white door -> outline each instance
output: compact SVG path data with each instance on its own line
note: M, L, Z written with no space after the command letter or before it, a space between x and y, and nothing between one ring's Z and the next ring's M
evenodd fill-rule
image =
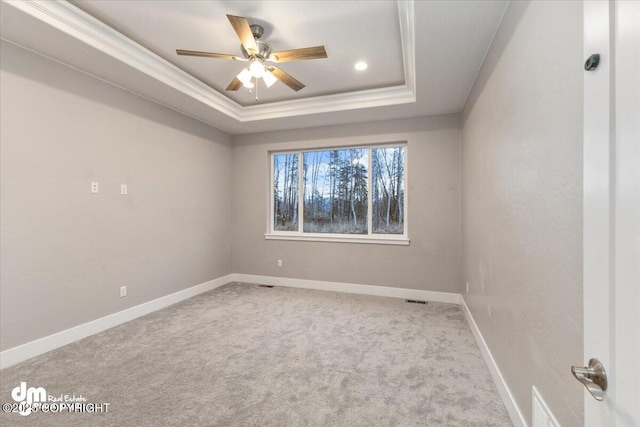
M584 337L585 366L589 359L596 358L602 363L607 374L608 386L601 401L597 401L585 388L585 426L590 427L640 427L640 156L640 0L616 1L584 1L584 60L593 54L600 53L600 64L593 70L584 72Z

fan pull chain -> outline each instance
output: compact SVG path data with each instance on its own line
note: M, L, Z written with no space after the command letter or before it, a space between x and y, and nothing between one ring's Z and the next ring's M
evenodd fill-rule
M255 78L255 87L256 91L255 95L256 94L255 100L257 103L258 99L258 81L256 76Z

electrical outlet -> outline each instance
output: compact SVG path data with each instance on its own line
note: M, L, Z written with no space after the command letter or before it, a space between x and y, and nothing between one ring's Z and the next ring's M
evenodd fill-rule
M278 259L277 262L277 267L281 268L282 266L283 268L283 263L281 259Z
M91 193L99 193L99 183L97 182L91 182Z
M468 295L469 291L469 282L466 282L466 292Z
M120 297L126 297L127 293L127 286L121 286L120 289Z
M121 195L127 195L128 193L128 188L126 184L121 184Z

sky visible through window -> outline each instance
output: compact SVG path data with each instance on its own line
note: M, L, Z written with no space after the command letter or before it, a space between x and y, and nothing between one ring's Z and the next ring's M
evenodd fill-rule
M304 233L369 234L369 221L373 224L371 232L378 234L404 234L404 146L379 148L351 148L288 154L277 154L273 156L274 189L274 231L299 231L299 196L303 201L303 223L302 229ZM299 163L302 159L303 187L299 192ZM369 197L371 198L372 214L369 220Z

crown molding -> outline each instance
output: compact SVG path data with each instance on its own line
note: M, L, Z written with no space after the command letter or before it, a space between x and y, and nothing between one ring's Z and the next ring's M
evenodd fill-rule
M414 98L413 102L415 102L416 84L416 74L415 69L416 65L415 54L415 33L414 0L398 0L399 22L401 37L401 41L403 56L403 62L405 77L405 87L413 93Z
M416 102L415 63L414 0L398 0L398 5L405 83L404 85L382 88L247 106L243 106L221 94L206 84L78 8L65 0L50 1L34 0L1 0L7 5L60 31L162 83L188 96L194 100L220 112L239 122L247 122L296 116L411 103Z
M384 88L307 98L296 100L276 102L253 106L242 107L243 121L251 121L303 115L321 113L394 105L415 102L415 93L405 86L396 86L394 87Z
M1 0L6 4L80 41L185 94L196 100L209 106L235 119L240 120L238 113L240 105L220 94L199 80L170 63L154 53L108 26L65 0L50 1L24 0L13 1Z

